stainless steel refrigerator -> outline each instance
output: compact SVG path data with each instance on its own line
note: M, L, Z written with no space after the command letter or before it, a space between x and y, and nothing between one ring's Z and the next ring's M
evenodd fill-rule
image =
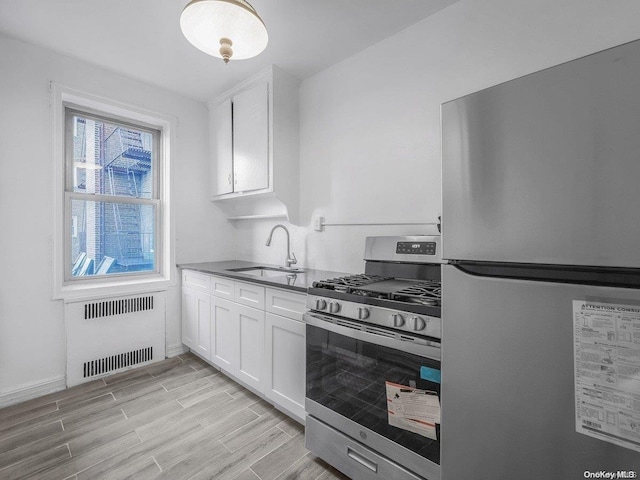
M446 103L442 107L443 151L443 256L450 263L443 267L442 404L441 449L442 480L485 479L566 479L603 478L612 471L615 478L636 478L640 473L640 42L636 41L526 76Z

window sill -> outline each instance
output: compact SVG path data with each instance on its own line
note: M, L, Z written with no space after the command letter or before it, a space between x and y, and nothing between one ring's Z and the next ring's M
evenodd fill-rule
M122 279L97 283L69 284L62 286L60 290L54 293L53 300L64 300L65 302L78 301L122 295L132 295L157 291L163 291L175 285L175 281L161 275L149 276L150 277L122 280Z

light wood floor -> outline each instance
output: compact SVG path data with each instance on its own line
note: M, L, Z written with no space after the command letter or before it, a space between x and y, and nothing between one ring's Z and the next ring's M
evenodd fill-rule
M0 479L126 479L148 479L324 480L348 478L305 450L303 427L190 353L148 366L118 374L0 410Z

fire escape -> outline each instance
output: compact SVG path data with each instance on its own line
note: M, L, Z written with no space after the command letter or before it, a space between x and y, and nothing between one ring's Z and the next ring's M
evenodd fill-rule
M107 194L137 198L144 195L145 181L151 174L151 151L146 149L140 132L128 130L118 126L108 136L105 140L105 182L104 189ZM142 206L138 204L114 203L110 205L112 215L105 215L105 254L115 258L118 265L126 270L130 269L135 270L136 265L144 264L149 262L148 253L152 247L151 243L152 237L151 232L144 232Z

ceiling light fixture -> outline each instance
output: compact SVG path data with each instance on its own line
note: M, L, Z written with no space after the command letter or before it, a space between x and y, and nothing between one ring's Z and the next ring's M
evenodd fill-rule
M268 41L268 34L264 23L255 10L249 3L243 0L192 0L184 9L181 15L180 24L183 33L189 42L202 51L215 57L222 58L227 64L231 57L235 59L247 59L258 55L266 48Z

